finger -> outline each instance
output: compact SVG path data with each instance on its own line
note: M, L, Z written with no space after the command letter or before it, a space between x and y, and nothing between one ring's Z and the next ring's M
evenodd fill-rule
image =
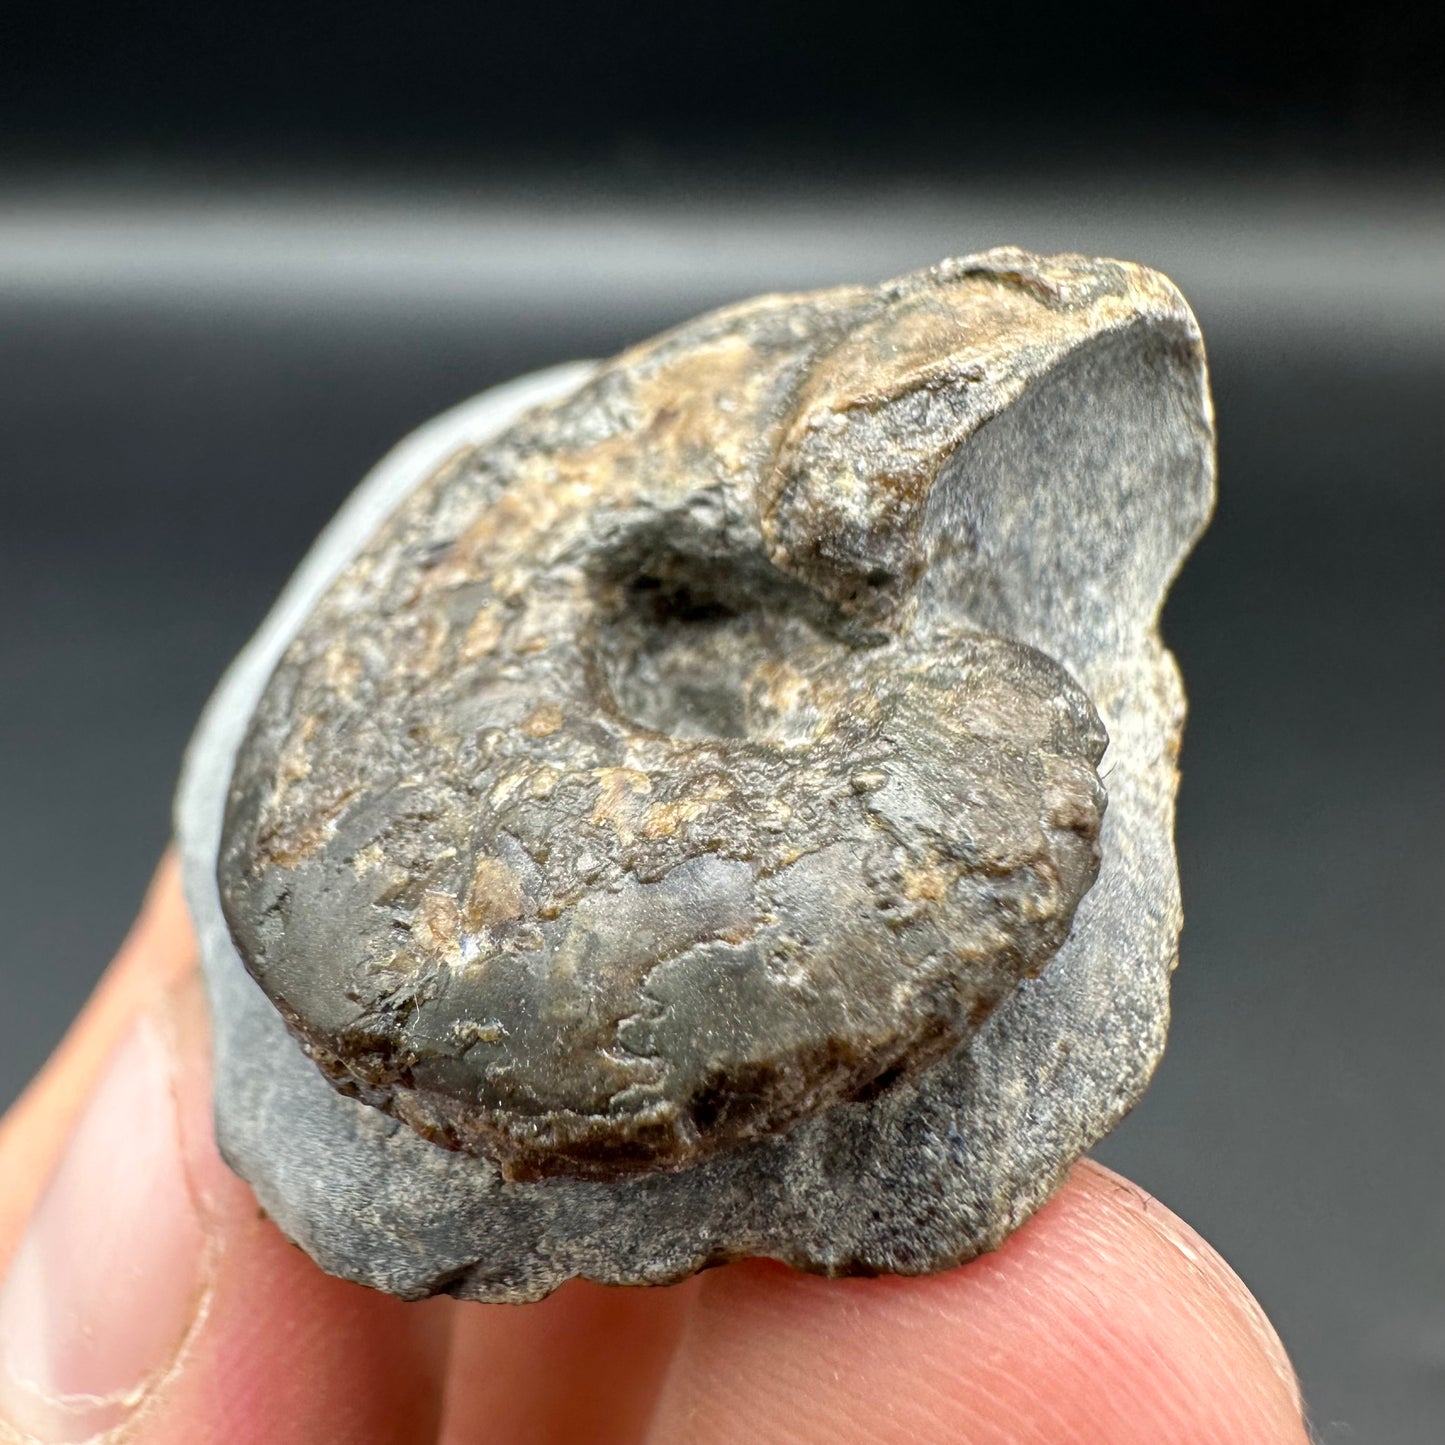
M124 1426L126 1440L151 1445L223 1441L230 1445L290 1445L304 1441L432 1442L438 1428L449 1322L448 1305L413 1306L325 1277L262 1216L249 1190L224 1167L214 1147L210 1121L208 1032L174 868L163 869L136 931L70 1036L0 1133L0 1220L11 1221L0 1250L9 1260L0 1299L0 1437L72 1442ZM13 1222L27 1219L17 1242Z
M139 917L80 1015L42 1070L0 1124L0 1279L43 1185L49 1177L98 1074L130 1022L147 1002L161 995L196 966L194 943L181 893L178 866L173 854L167 853L153 878Z
M461 1305L456 1322L442 1445L631 1445L644 1439L663 1379L700 1281L695 1279L667 1289L617 1289L575 1280L541 1303L525 1306Z
M699 1444L803 1445L807 1442L1012 1445L1303 1445L1307 1439L1294 1379L1281 1344L1245 1287L1203 1240L1144 1192L1095 1165L1083 1164L1053 1201L994 1254L932 1278L829 1281L806 1277L762 1261L731 1267L706 1278L661 1398L651 1439Z

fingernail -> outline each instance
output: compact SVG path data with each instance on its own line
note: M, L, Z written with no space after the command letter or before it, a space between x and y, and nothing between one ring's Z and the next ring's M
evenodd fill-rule
M201 1307L205 1236L186 1173L173 1086L171 1049L161 1023L143 1016L117 1048L87 1104L0 1288L0 1419L42 1442L80 1442L122 1424L141 1407L150 1388L172 1366Z

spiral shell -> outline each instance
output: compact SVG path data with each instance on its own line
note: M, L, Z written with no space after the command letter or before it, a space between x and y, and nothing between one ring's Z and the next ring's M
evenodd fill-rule
M438 1143L496 1161L507 1179L611 1179L681 1168L915 1076L966 1039L1059 949L1100 866L1105 730L1089 697L1057 661L999 627L997 560L984 567L970 534L968 480L953 463L961 443L1083 339L1131 321L1151 272L1000 251L872 287L763 298L704 317L602 365L571 395L528 413L486 444L461 451L413 491L330 588L288 647L256 710L231 779L218 872L226 919L245 964L330 1081Z

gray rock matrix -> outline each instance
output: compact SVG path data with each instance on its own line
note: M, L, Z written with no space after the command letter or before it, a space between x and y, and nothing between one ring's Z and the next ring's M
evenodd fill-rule
M1213 505L1213 419L1195 318L1168 280L1137 265L998 249L884 284L749 302L688 324L603 366L562 367L487 393L423 427L380 463L329 526L211 700L188 752L176 826L212 1006L218 1142L280 1227L329 1272L407 1297L536 1300L574 1275L610 1283L666 1283L723 1260L763 1254L820 1274L931 1273L998 1245L1140 1096L1163 1050L1181 914L1171 832L1184 695L1156 623L1167 587Z

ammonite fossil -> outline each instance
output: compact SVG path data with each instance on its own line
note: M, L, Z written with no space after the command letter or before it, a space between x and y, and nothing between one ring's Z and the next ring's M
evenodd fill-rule
M1155 626L1165 588L1212 504L1212 436L1202 348L1193 318L1170 282L1137 265L998 249L875 286L761 298L705 316L597 366L563 368L491 393L430 424L383 463L334 522L212 702L190 752L177 818L216 1017L218 1133L227 1156L285 1230L330 1270L400 1294L534 1299L574 1274L617 1283L669 1282L716 1260L765 1253L823 1273L937 1270L999 1242L1139 1095L1162 1049L1180 914L1170 829L1183 696Z

